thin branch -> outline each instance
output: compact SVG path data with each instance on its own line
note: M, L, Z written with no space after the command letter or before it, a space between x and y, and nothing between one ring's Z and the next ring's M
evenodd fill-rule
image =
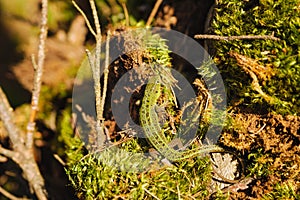
M104 125L103 120L104 120L103 116L105 99L107 87L107 73L108 75L107 69L104 69L104 76L106 77L106 81L104 81L104 88L102 92L103 95L101 97L101 84L100 80L101 74L101 46L102 40L101 29L96 7L95 2L94 0L89 0L92 13L96 30L94 31L91 27L90 23L84 13L74 1L72 1L74 6L76 7L79 12L83 15L90 30L94 36L96 40L96 44L95 51L94 53L90 53L87 49L86 51L88 59L89 64L92 70L92 73L94 84L95 101L96 107L96 127L98 146L100 146L104 145L103 141L99 141L102 140L105 135L106 135L106 140L108 140L109 136L109 135L104 133ZM108 37L109 39L109 34Z
M23 137L21 137L23 133L19 129L13 122L13 115L12 110L4 93L0 86L0 118L3 122L4 126L6 129L9 137L11 141L14 153L10 151L2 148L0 153L10 158L19 165L23 172L24 177L28 182L31 188L36 195L39 200L47 200L47 193L44 189L44 182L43 178L40 173L39 169L35 161L32 153L32 149L27 147L24 142Z
M95 51L93 55L87 50L86 51L88 59L89 64L92 70L92 74L94 82L95 103L96 105L96 130L98 138L99 139L105 137L104 130L103 119L103 115L102 102L106 101L101 99L101 86L100 79L101 73L100 69L101 61L101 46L102 40L101 29L96 7L95 2L94 0L89 0L90 6L92 11L95 27L96 30L94 31L90 24L90 23L85 14L81 9L76 3L75 1L72 1L73 4L82 15L83 16L90 31L94 36L96 40L96 46ZM101 141L98 145L102 146L103 142Z
M106 55L105 59L104 74L104 82L102 94L101 110L100 113L102 117L103 115L105 102L107 90L108 77L109 69L108 70L109 62L109 51L110 37L110 33L111 35L110 31L107 32L106 45L106 49L105 51Z
M254 133L257 134L259 133L265 128L266 124L264 123L262 127L256 132Z
M129 23L129 16L127 7L125 2L122 2L121 4L124 12L126 24L126 25L128 28L130 24Z
M93 15L96 31L96 37L95 35L96 43L96 47L94 56L93 65L94 70L93 71L94 87L95 93L96 109L97 125L96 130L99 130L100 125L103 118L101 114L101 87L100 78L101 72L100 74L101 56L101 44L102 42L101 29L98 16L97 13L97 11L94 0L89 0Z
M280 39L276 37L272 34L273 35L250 35L232 36L223 36L215 35L199 34L200 35L195 35L194 38L197 39L215 40L228 40L226 41L235 40L255 40L259 39L266 40L272 40L279 41Z
M7 198L11 200L28 200L30 199L24 198L19 198L10 193L0 186L0 193L2 194Z
M151 24L153 20L153 19L155 16L159 8L159 7L163 1L164 0L157 0L151 12L150 16L149 16L147 21L146 23L146 27L149 27Z
M92 70L92 74L94 75L95 73L94 69L95 70L93 59L91 53L88 49L86 49L87 59L88 59L89 65L90 66Z
M101 29L94 0L89 0L93 15L95 27L96 27L96 33L97 33L95 38L96 40L96 46L94 58L94 72L93 72L95 96L96 106L96 123L97 141L97 145L99 146L103 146L105 142L100 140L105 136L104 131L104 127L102 122L103 120L103 113L101 103L102 105L101 86L100 80L101 74L100 68L101 66L101 46L102 40Z
M1 87L0 88L0 118L3 122L3 124L6 129L8 133L8 135L12 143L13 147L13 149L19 149L23 148L20 146L25 144L23 137L21 137L21 132L18 127L14 124L13 120L13 116L12 109L9 104L6 96L3 91Z
M99 20L96 7L95 2L94 0L89 0L93 15L95 25L96 31L97 34L95 34L99 37L100 36L101 38L101 29Z
M56 160L63 166L66 166L66 164L63 160L58 154L55 154L53 155Z
M0 145L0 154L4 155L2 156L6 156L6 157L11 159L14 160L18 157L18 154L14 151L4 148Z
M80 13L84 18L89 30L94 36L95 38L96 36L96 34L91 25L87 17L80 7L78 5L74 0L72 0L72 2L74 6Z
M102 116L100 115L101 111L101 89L100 76L100 54L99 53L101 53L101 45L97 45L96 43L95 58L93 63L94 69L93 73L94 85L95 98L96 104L96 109L97 121L101 121L102 120ZM97 55L98 54L99 54L99 56ZM99 61L96 60L98 60L99 58Z
M35 71L36 71L38 67L36 61L35 56L36 55L32 54L31 60L34 70Z
M44 188L45 187L44 180L39 170L37 163L35 162L32 150L33 142L33 135L35 124L35 119L38 108L39 97L40 93L41 85L41 79L42 75L45 56L45 41L47 37L47 10L48 0L42 0L42 10L41 23L38 52L38 64L33 59L33 65L35 70L34 85L32 95L31 110L30 119L27 126L27 140L25 144L24 140L25 139L21 136L26 134L21 132L17 126L15 125L13 120L14 118L12 110L4 93L0 86L0 119L2 120L12 144L13 152L7 149L1 148L1 154L2 154L10 158L19 165L23 172L23 176L28 182L30 186L31 192L35 193L37 199L42 200L47 200L47 193Z
M34 84L32 93L31 106L31 111L29 121L27 125L27 135L26 145L31 148L32 148L33 144L33 138L35 126L35 120L38 109L39 98L40 94L42 79L43 70L45 57L45 43L47 36L47 24L48 8L48 4L47 0L43 0L42 2L41 19L41 23L39 40L38 53L38 60L37 65L34 59L34 57L32 58L33 62L33 66L35 71L34 76Z
M180 200L181 198L179 186L178 184L176 185L178 197L176 198Z

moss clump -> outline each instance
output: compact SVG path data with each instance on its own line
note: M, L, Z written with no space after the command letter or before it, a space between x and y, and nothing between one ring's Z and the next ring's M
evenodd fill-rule
M184 199L189 199L192 197L203 198L209 195L208 187L211 179L211 166L208 158L194 159L178 163L178 166L170 166L157 169L154 164L148 164L149 170L139 173L121 171L111 165L104 164L97 154L88 154L79 138L73 136L73 131L70 125L70 115L68 111L64 111L59 126L61 133L59 140L65 143L67 159L67 163L66 170L72 185L75 189L80 199L109 199L113 198L140 199L157 197L161 199L172 199L180 197ZM107 158L111 158L114 156L105 156L104 154L99 154Z
M281 114L295 114L299 112L300 103L298 100L300 97L300 61L299 47L300 41L300 17L299 0L293 0L287 1L281 0L277 1L273 0L262 0L257 4L250 5L243 1L233 0L221 0L216 11L216 15L212 24L215 34L227 36L234 35L269 35L273 34L282 40L278 41L268 40L249 40L219 41L215 43L216 55L215 60L219 67L227 85L229 99L235 102L240 101L245 106L249 108L264 111L274 111ZM273 71L273 75L264 80L259 80L262 90L268 95L274 99L274 101L267 101L251 87L251 78L237 65L237 61L229 56L230 51L238 52L240 54L256 60L261 65Z

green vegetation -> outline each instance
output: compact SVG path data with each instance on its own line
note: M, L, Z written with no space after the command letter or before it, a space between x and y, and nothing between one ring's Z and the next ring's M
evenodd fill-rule
M296 194L295 189L295 187L293 183L287 182L289 183L281 183L283 184L276 183L274 189L271 193L267 194L264 195L262 199L267 200L285 199L299 199L300 197L300 193Z
M298 0L283 1L261 0L256 4L251 4L243 1L231 0L221 0L217 6L215 19L212 24L214 33L218 35L230 36L235 35L273 35L278 37L281 41L265 40L243 40L221 41L214 42L215 60L225 82L229 99L229 105L233 107L232 115L238 115L243 111L260 114L271 113L275 116L282 115L299 115L300 107L300 28L300 12ZM299 173L295 172L292 166L299 165L299 162L291 157L297 152L294 145L299 145L299 139L290 137L285 130L280 128L284 122L283 117L278 117L277 123L264 122L268 129L259 131L256 136L251 135L251 120L235 117L229 117L225 130L231 134L232 139L228 144L236 149L249 152L247 162L247 170L250 175L259 179L259 191L269 193L259 198L266 199L299 199ZM256 74L259 84L266 95L261 95L254 89L252 77L243 68L236 57L230 56L231 52L235 52L247 59L246 65ZM259 72L254 70L259 66L263 66ZM262 122L262 118L256 122ZM294 141L289 144L288 140ZM254 192L259 195L258 191Z
M282 0L277 1L273 0L263 0L259 1L259 5L249 6L245 2L237 0L220 0L218 6L216 16L212 24L214 29L214 34L227 36L236 35L274 35L282 40L281 41L265 40L247 40L221 41L215 42L216 55L215 60L219 67L228 89L228 96L232 102L241 101L243 106L256 110L265 111L272 111L283 114L297 114L300 109L300 80L300 44L300 19L299 0L293 0L288 1ZM272 71L270 76L264 79L259 80L263 91L273 98L273 101L266 102L261 95L254 91L251 85L251 79L237 64L236 60L229 56L229 51L234 51L246 56L254 59L260 64L264 66L266 70L260 73L268 75L268 67Z
M208 158L189 160L180 163L176 166L163 167L157 171L154 164L147 166L151 169L141 173L137 173L121 171L111 165L103 164L103 159L109 159L111 162L115 157L119 157L123 155L112 156L109 151L100 154L101 158L96 154L90 154L86 155L86 151L80 139L73 137L73 131L70 125L70 117L69 112L65 111L62 116L60 127L61 134L59 141L66 143L67 166L66 167L68 175L72 185L76 190L80 199L100 199L115 198L136 199L157 197L161 199L172 199L180 197L186 199L193 197L202 199L208 195L207 187L211 178L211 166ZM122 164L126 164L130 158L122 158ZM127 144L125 146L131 146Z
M225 36L242 35L273 35L281 40L222 40L213 42L214 60L222 74L227 89L231 114L225 123L222 146L237 150L237 154L242 157L246 168L246 175L255 179L241 193L263 199L300 199L299 152L299 130L296 126L298 118L290 118L300 114L300 0L261 0L257 3L251 4L252 1L228 0L219 0L211 29L212 34ZM155 159L148 156L151 146L145 139L124 137L114 128L112 142L115 146L104 149L97 149L95 153L88 152L87 148L79 138L77 130L73 129L70 100L71 90L68 86L58 84L54 86L42 86L40 107L37 117L47 128L51 128L49 124L53 125L53 131L58 133L47 145L66 162L64 167L71 185L80 199L203 199L211 196L212 174L212 163L208 157L191 158L165 166L165 160L159 156ZM136 9L143 1L109 0L96 0L99 11L102 31L127 28L122 3L126 3L129 13L129 26L144 27L146 17ZM67 30L72 20L78 13L70 1L50 0L49 5L49 28L51 35L62 29ZM157 35L149 35L143 41L142 61L172 67L172 62L166 41ZM180 114L168 89L163 88L158 104L164 106L166 113L175 119L172 125L166 122L163 127L164 134L171 140L175 137L173 130L179 127L179 123L187 123L182 127L188 127L190 121L179 122ZM1 7L11 12L14 17L33 23L30 9L36 16L39 11L37 0L23 1L1 1ZM16 109L16 116L15 122L24 130L30 114L30 105L24 104ZM211 116L204 115L198 131L204 133L209 123L220 125L221 113L212 111ZM216 190L215 199L228 199L233 194L238 196L237 192ZM249 72L253 72L263 93L257 92ZM208 69L211 63L207 63L207 68L203 67L202 76L213 76ZM66 76L75 76L77 67L68 71ZM150 12L155 0L146 0ZM252 113L257 114L257 121L251 121ZM248 61L242 64L237 56L244 58ZM139 103L142 102L143 89L140 90ZM119 65L131 65L119 59ZM88 18L92 18L89 10L85 11ZM91 76L91 70L82 76ZM43 140L43 133L36 140ZM30 30L36 35L37 28ZM243 64L248 66L248 71L243 68ZM87 35L87 46L91 41ZM140 108L137 100L135 107ZM137 162L139 166L131 166ZM139 109L133 111L139 114Z
M247 7L244 2L235 0L222 0L218 6L216 16L212 24L215 34L227 36L234 35L269 35L273 34L281 39L280 41L264 40L250 40L218 41L213 44L216 51L215 60L223 76L227 86L230 103L240 102L242 106L264 113L271 111L282 114L297 114L299 110L299 74L300 67L299 63L300 57L299 49L300 33L300 15L298 1L260 1L260 5L252 7ZM139 173L125 173L109 165L104 164L96 155L86 153L82 143L77 139L72 139L72 129L68 128L69 115L65 113L61 125L62 141L66 143L68 162L66 169L72 184L82 199L127 198L131 199L150 198L169 199L180 198L189 199L190 197L201 198L207 197L209 193L207 189L211 179L211 167L208 159L191 159L180 163L176 166L162 168L158 170L152 170ZM250 60L261 66L265 66L266 70L256 74L259 79L259 83L262 89L271 99L265 98L251 87L252 78L237 64L237 60L229 55L232 50L242 55L251 58ZM271 154L265 153L262 148L251 153L247 159L253 163L248 168L250 175L257 177L267 177L272 173L271 166L274 161ZM295 188L288 184L275 184L273 190L270 194L264 196L265 199L276 199L284 197L297 198ZM150 46L155 45L150 50L150 60L162 59L162 62L170 62L168 55L163 52L163 56L156 56L161 54L160 49L165 49L159 39L154 37L149 40ZM121 145L127 151L132 151L136 148L145 150L137 140L132 140ZM227 130L232 125L238 126L234 129L241 129L236 122L228 122ZM227 198L221 194L217 193L218 199ZM114 24L119 20L113 19ZM106 156L110 157L109 151Z
M160 199L168 199L181 198L188 199L192 197L203 198L209 195L208 189L211 179L211 165L208 158L199 158L186 160L175 165L165 166L157 161L138 154L130 154L127 152L142 152L149 149L149 144L136 139L132 139L119 145L119 148L110 147L97 153L84 153L84 145L77 139L72 138L73 132L68 122L70 118L68 114L64 113L61 123L61 134L60 141L65 142L68 160L66 169L72 184L82 199L98 199L117 198L136 199L151 198L156 197ZM149 32L141 29L142 33L138 31L132 34L146 34L147 36L142 38L141 50L143 56L143 61L147 63L155 63L169 67L171 64L169 55L169 51L164 40L157 35L153 35ZM133 163L137 163L137 170L144 170L141 172L130 172L134 170ZM153 70L157 70L155 65Z

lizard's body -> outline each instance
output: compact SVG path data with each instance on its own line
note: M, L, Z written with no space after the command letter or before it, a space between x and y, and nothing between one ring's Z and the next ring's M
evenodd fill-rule
M168 140L160 127L158 115L155 110L155 107L161 95L161 86L162 88L161 82L168 83L168 79L163 81L162 82L160 74L155 74L150 78L146 87L140 111L140 122L146 136L149 141L157 151L170 161L175 162L173 161L178 161L189 158L197 156L201 154L215 152L223 152L224 149L216 145L207 145L196 148L189 150L185 150L181 151L173 149L169 144ZM166 79L166 76L162 77ZM172 84L166 84L170 86Z

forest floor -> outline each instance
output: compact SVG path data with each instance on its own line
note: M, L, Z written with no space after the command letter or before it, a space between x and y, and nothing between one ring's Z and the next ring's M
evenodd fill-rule
M262 179L256 176L246 189L232 193L231 199L248 199L250 197L259 199L262 195L273 191L275 183L284 183L291 184L296 190L300 188L299 184L300 146L300 116L285 116L269 113L263 110L248 110L238 105L231 108L232 111L230 115L235 121L235 127L231 130L224 130L220 140L222 144L239 152L250 162L251 160L261 164L262 166L266 165L270 172L260 172L269 174ZM30 28L31 24L12 17L13 22L8 25L6 21L0 23L1 34L0 39L1 46L8 47L0 49L1 62L0 71L0 84L3 88L11 102L13 107L17 109L23 105L29 103L33 77L33 70L30 58L31 54L36 51L37 41L35 35L32 35ZM84 41L87 29L72 29L67 33L61 30L47 39L47 48L45 66L43 80L44 85L51 87L58 87L64 84L67 91L71 92L74 72L73 67L79 65L85 54L85 50ZM156 21L157 25L169 26L192 37L196 34L203 33L204 27L198 24L204 24L211 1L199 4L194 1L182 2L173 3L167 2L159 12ZM53 186L62 179L62 183L57 186L61 192L58 194L64 194L64 185L68 183L63 169L52 156L51 141L55 136L55 130L51 130L51 124L42 124L40 131L44 141L40 148L37 148L37 158L42 170L51 186ZM19 31L27 42L22 45L22 55L14 49L14 40L10 34L4 33L15 32ZM250 163L246 163L246 166L254 170L253 172L247 170L247 173L254 173L255 170L260 170ZM83 26L81 18L73 22L74 27ZM69 37L76 34L77 40L82 42L70 42ZM261 151L258 157L251 157L251 153ZM66 196L58 198L65 199L72 199L70 190L69 197ZM53 103L57 102L68 101L68 98L60 101L56 99ZM290 179L283 178L287 173ZM178 23L172 25L174 18ZM57 190L52 187L53 192Z

